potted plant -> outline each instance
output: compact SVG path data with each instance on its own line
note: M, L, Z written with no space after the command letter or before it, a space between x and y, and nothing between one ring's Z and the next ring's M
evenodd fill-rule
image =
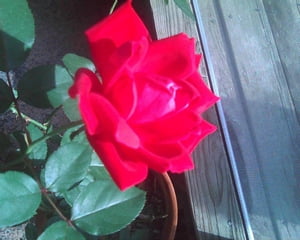
M168 215L163 232L162 239L174 239L177 221L176 196L167 172L182 172L193 168L193 162L190 155L198 142L216 129L201 118L201 113L213 104L217 99L204 84L197 70L200 60L200 55L195 54L194 43L187 35L181 34L165 39L153 41L146 27L128 0L114 11L115 3L108 16L85 32L90 48L93 61L69 52L61 60L61 64L37 66L23 73L18 68L25 60L35 41L34 18L26 0L17 0L10 4L5 0L1 0L0 17L2 51L0 58L0 112L12 112L22 125L18 131L1 134L2 154L4 158L0 166L0 215L0 227L8 227L30 220L36 222L28 225L28 238L43 240L50 239L86 239L116 233L140 216L146 202L146 193L141 187L134 187L147 179L149 168L161 174L155 177L165 198ZM22 107L27 104L39 108L47 108L47 119L40 122L24 113ZM66 115L66 123L55 127L54 120L58 113ZM13 13L18 8L18 23Z

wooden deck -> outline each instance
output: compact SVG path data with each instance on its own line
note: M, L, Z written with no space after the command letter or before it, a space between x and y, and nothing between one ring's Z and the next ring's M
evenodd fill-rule
M151 0L158 39L183 31L198 39L199 51L204 52L206 63L202 65L201 71L212 88L222 98L216 108L208 112L205 117L219 127L219 131L205 140L194 154L196 169L186 174L195 223L199 240L214 239L300 240L300 69L300 0L229 0L225 1L213 0L192 0L196 15L196 21L192 21L181 13L171 0L167 7L162 0Z

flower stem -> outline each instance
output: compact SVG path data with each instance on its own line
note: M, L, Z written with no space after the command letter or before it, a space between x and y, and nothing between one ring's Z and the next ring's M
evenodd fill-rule
M18 102L13 91L13 84L12 86L11 78L9 72L6 72L7 81L8 83L12 98L14 106L14 107L16 111L15 113L19 116L21 120L25 121L20 110ZM25 140L27 144L30 144L31 142L31 138L29 133L25 127L25 138L26 136Z
M43 136L32 142L31 143L28 147L26 151L19 157L13 161L10 162L6 164L6 168L8 168L18 164L21 162L22 162L26 155L30 154L35 147L41 142L46 140L56 135L69 129L70 128L81 125L82 123L82 121L74 121L76 122L71 122L71 123L56 129L49 133Z
M110 10L109 15L112 14L115 9L118 2L118 0L115 0Z
M71 123L56 129L49 133L43 136L32 142L32 144L27 148L26 155L30 153L36 145L43 141L44 141L56 135L69 129L70 128L77 126L82 125L82 121L81 120L72 122Z
M18 111L15 106L11 106L13 107L10 107L10 109L13 113L18 115L22 117L26 122L29 122L33 124L39 128L45 131L47 130L47 126L46 126L41 123L37 121L22 113L18 113Z
M67 222L70 226L75 227L72 222L72 221L65 217L63 213L60 210L49 196L47 191L43 190L43 188L41 188L41 191L43 195L47 200L54 210L59 216L63 221Z

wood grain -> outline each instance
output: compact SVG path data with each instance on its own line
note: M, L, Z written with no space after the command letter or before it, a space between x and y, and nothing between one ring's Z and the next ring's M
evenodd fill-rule
M299 124L300 68L300 21L297 1L248 0L232 0L222 1L198 0L197 5L201 13L204 28L213 69L215 85L222 99L221 104L224 111L225 126L230 140L230 146L234 156L232 160L237 167L237 175L235 179L243 187L239 197L244 200L246 212L249 216L248 236L252 239L298 240L300 236L300 174L300 128Z
M197 149L194 154L194 158L196 166L195 170L191 171L186 174L186 179L188 183L191 203L193 209L194 219L198 234L200 240L219 239L236 239L241 240L246 239L242 221L231 176L228 160L221 132L219 131L208 137ZM165 5L162 0L151 0L157 34L158 38L162 38L183 32L197 39L197 47L199 52L201 52L199 38L195 21L186 16L170 1L169 5ZM205 114L205 118L219 126L217 114L215 109L211 109ZM201 68L202 74L208 82L205 64L203 62Z

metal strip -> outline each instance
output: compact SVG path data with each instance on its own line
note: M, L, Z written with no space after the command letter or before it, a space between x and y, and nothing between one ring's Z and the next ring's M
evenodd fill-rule
M250 222L250 221L243 191L237 165L236 160L231 142L229 133L222 104L220 100L216 105L219 119L221 124L222 132L225 142L230 165L233 177L236 190L238 195L238 199L241 211L245 229L247 236L248 240L254 240L254 237ZM207 41L204 27L201 14L199 7L198 0L191 0L197 23L197 27L201 45L204 55L204 61L206 62L209 79L210 84L212 89L216 95L220 95L216 78L214 72L214 70Z

